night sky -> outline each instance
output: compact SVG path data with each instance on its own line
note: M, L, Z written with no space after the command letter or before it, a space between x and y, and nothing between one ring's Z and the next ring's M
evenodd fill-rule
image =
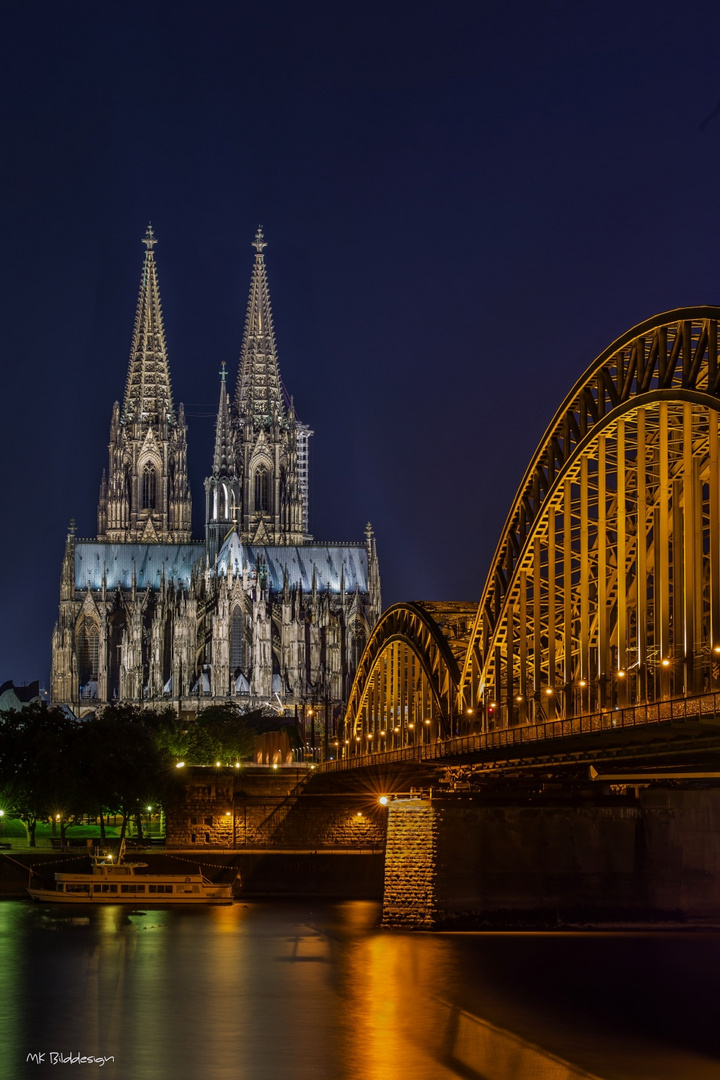
M302 419L311 426L311 531L318 540L361 540L368 519L376 531L385 606L402 599L477 600L507 512L532 453L563 397L595 356L626 329L656 313L687 304L720 303L720 9L717 4L599 3L275 3L16 3L4 4L0 54L2 157L2 509L0 680L47 682L65 535L72 516L82 537L93 537L113 400L122 400L148 220L160 239L156 250L175 401L186 403L195 536L204 534L203 478L210 470L221 361L236 379L257 225L262 223L282 377Z

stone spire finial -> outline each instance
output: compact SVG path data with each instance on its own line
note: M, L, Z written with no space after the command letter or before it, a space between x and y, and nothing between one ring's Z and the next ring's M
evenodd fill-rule
M262 255L262 251L268 245L264 240L264 236L262 226L258 226L255 238L252 244L258 255Z
M152 249L157 242L157 238L155 237L151 223L148 223L145 235L142 241L148 251L152 251Z

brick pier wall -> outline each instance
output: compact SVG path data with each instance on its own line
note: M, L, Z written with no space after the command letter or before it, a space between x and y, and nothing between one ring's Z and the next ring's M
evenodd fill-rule
M414 928L496 925L561 925L567 922L616 922L720 920L720 790L645 790L637 801L602 805L491 805L466 798L396 800L389 808L386 854L383 918L385 926Z

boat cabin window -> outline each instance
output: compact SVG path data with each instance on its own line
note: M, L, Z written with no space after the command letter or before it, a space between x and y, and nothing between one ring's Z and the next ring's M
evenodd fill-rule
M65 891L69 893L85 893L89 892L89 884L83 884L67 883L66 886Z
M173 889L173 886L168 884L150 884L148 887L148 893L172 893Z
M135 884L122 884L121 887L121 893L125 894L130 893L145 893L145 885L143 884L139 885Z

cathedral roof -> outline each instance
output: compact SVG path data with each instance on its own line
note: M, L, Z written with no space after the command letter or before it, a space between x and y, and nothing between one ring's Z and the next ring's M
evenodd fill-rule
M75 583L77 588L97 590L103 586L103 569L106 575L106 588L111 591L119 587L129 590L132 586L134 568L138 588L160 588L163 571L166 584L172 581L183 589L189 586L193 567L205 557L205 543L193 542L182 544L138 544L80 541L75 544Z
M289 588L301 587L303 592L312 592L314 574L318 591L340 592L342 583L346 592L368 592L368 565L366 544L323 544L288 546L255 546L241 544L234 531L223 545L218 555L218 569L227 575L229 562L235 575L247 567L249 572L259 574L264 566L270 588L273 592L282 592L286 573ZM104 571L106 590L131 589L134 570L137 589L159 588L163 579L185 589L189 587L193 567L204 562L206 549L204 542L145 544L111 543L99 541L78 541L75 545L75 584L77 589L102 589Z
M131 349L123 411L123 422L135 419L152 423L158 423L165 419L174 420L174 412L157 272L153 248L157 241L149 224L143 242L146 248Z
M323 544L288 546L254 546L241 544L235 531L226 539L218 555L218 569L227 574L229 562L234 574L241 573L245 565L252 572L259 572L263 562L266 570L270 587L275 593L283 590L286 571L289 589L300 586L303 592L311 592L314 572L318 591L340 592L344 570L344 587L346 592L354 592L357 587L360 592L368 592L368 571L367 550L365 544Z
M264 422L276 413L281 417L285 416L288 403L280 376L267 277L263 249L267 246L264 240L262 229L258 228L254 244L256 252L252 276L236 392L235 409L240 417L249 418L257 422Z

